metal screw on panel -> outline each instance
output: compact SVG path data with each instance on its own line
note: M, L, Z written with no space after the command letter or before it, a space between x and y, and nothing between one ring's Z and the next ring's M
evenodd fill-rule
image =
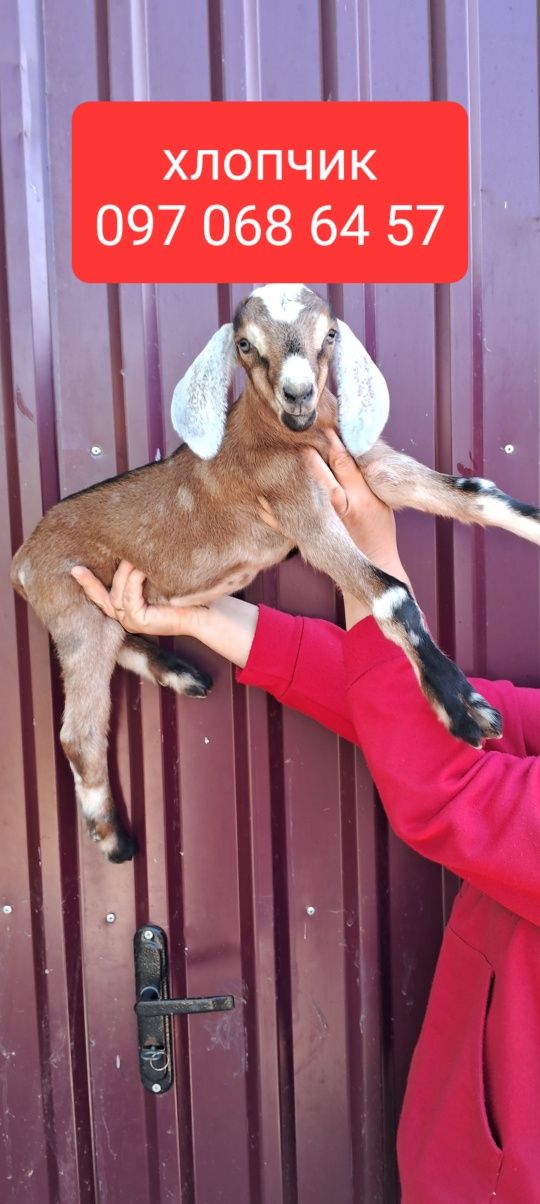
M152 1086L152 1091L155 1093L160 1093L162 1089L160 1084L155 1082Z
M307 905L305 911L306 909L306 914L311 917L315 915L316 913L316 908L311 905Z
M3 906L3 913L7 915L12 913L13 909L12 905L8 904L7 904Z
M143 932L144 939L148 940L152 940L153 938L153 934L152 930L148 929Z
M504 446L504 450L506 454L511 454L513 453L515 449L513 444L509 443L508 443Z
M102 448L98 445L94 445L90 448L92 456L96 457L101 455L102 453Z
M116 919L116 914L113 912L109 912L106 916L106 921L109 925L110 924L114 923Z

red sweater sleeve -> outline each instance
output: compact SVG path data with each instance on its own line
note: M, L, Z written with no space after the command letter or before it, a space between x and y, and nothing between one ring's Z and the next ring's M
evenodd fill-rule
M370 618L347 633L343 647L349 704L357 735L393 829L405 842L428 858L445 865L509 909L540 925L540 757L526 756L517 691L508 682L478 682L489 701L500 709L511 733L511 745L522 755L496 750L496 742L488 742L483 750L475 750L453 738L438 720L419 689L408 660L396 646L390 646ZM536 708L529 698L526 706Z
M531 688L515 687L516 699L525 749L528 755L540 756L540 690Z
M285 704L297 708L361 746L393 828L404 841L427 857L445 865L505 906L539 925L540 915L540 758L526 755L540 744L540 691L516 689L508 682L475 681L478 688L503 714L505 733L502 741L488 742L482 751L474 750L451 737L426 703L404 653L384 638L373 620L368 618L347 633L323 621L296 618L262 607L248 664L237 679L267 689Z
M355 743L356 737L347 699L343 649L346 632L327 621L294 616L260 605L257 626L248 661L244 669L237 672L237 680L243 684L257 686L268 691L284 704L313 718L339 735Z

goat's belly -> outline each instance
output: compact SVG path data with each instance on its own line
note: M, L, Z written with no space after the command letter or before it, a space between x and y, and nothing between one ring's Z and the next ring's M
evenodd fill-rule
M165 602L180 606L204 605L219 597L234 593L246 587L261 570L257 567L233 571L222 580L209 588L180 596L176 595L167 598L163 596L155 597L149 597L148 601Z
M150 568L145 592L149 604L168 602L181 606L204 605L219 597L234 593L247 587L261 571L275 565L284 559L291 547L290 541L272 540L266 548L256 549L254 554L253 547L246 548L244 556L241 545L234 547L235 559L218 567L215 553L213 558L209 557L206 549L195 548L186 564L169 566L171 571L169 580L156 580Z

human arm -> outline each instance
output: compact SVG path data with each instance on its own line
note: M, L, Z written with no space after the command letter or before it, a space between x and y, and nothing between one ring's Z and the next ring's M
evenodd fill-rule
M519 715L524 754L531 756L540 756L540 689L521 687L512 687L516 696L516 705ZM482 693L482 686L477 687Z
M326 621L308 619L248 603L238 598L225 596L203 607L149 606L143 596L144 574L123 560L117 571L110 591L86 568L78 565L72 572L91 600L109 617L121 622L127 630L146 635L188 636L196 638L238 667L238 681L248 684L254 681L287 705L317 719L339 735L354 742L355 734L348 710L342 649L345 631ZM249 669L243 670L249 659Z
M443 864L512 911L535 923L540 923L540 758L500 753L492 743L477 751L454 739L434 715L417 686L413 672L401 651L386 642L371 619L349 631L344 649L348 701L357 735L391 824L398 836L422 855ZM505 721L519 728L513 687L507 683L484 683L488 699L501 708Z
M505 733L502 741L486 743L484 750L475 750L450 736L420 692L412 669L402 651L385 639L372 618L368 618L343 635L340 648L343 659L343 683L352 722L354 742L361 746L390 822L397 835L418 852L452 870L509 909L538 924L540 920L540 757L525 756L519 692L510 682L475 682L503 717ZM271 691L284 703L337 730L325 708L324 680L319 673L319 650L326 642L326 632L316 620L302 621L310 626L297 629L297 643L288 645L280 664L280 683L275 680L275 650L281 641L284 619L296 624L303 622L267 610L260 616L250 657L238 677L241 682ZM540 722L540 692L532 691L527 704Z

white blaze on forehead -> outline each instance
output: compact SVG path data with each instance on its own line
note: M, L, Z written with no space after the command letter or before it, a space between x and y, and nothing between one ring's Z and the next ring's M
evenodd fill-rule
M286 357L283 362L280 377L280 382L281 386L289 386L293 389L300 390L303 386L306 390L315 383L315 378L311 367L308 360L302 356L297 354L293 354Z
M301 299L306 287L302 284L271 284L255 289L251 295L260 299L264 304L271 318L276 321L293 322L297 319L305 304Z

